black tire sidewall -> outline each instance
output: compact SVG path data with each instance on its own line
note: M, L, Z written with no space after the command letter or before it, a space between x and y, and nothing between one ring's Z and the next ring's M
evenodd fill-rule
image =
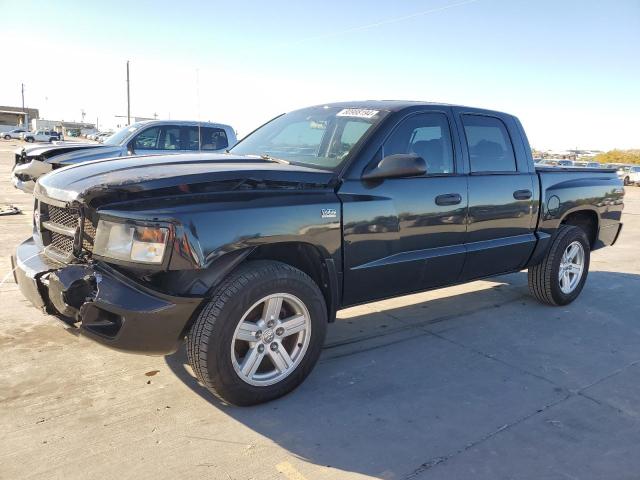
M210 380L218 394L232 403L239 405L246 405L265 402L279 397L291 391L303 381L313 368L319 356L326 332L327 317L325 304L321 292L309 277L304 278L293 272L284 274L280 271L262 275L247 285L237 294L226 301L215 322L209 340L207 355L207 370L210 376ZM253 386L243 381L234 370L231 359L231 344L234 332L240 320L250 307L262 298L275 293L288 293L295 296L306 305L311 318L311 335L310 342L304 357L293 373L277 384L266 386Z
M573 227L555 244L556 250L551 267L551 276L550 280L551 286L551 292L553 299L557 305L566 305L570 303L580 295L588 276L590 261L590 246L585 232L581 228ZM564 251L574 241L580 242L584 251L584 266L582 276L576 288L570 294L566 294L560 289L559 273L560 265Z

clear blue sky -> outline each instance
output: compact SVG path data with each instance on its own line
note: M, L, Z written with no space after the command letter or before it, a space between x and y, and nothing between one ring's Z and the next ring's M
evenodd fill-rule
M277 113L306 105L337 100L373 98L407 98L467 104L504 110L520 116L534 146L557 148L640 148L640 0L591 1L417 0L391 2L351 1L190 2L8 2L0 0L1 45L25 43L25 52L4 58L0 86L0 104L19 105L19 83L26 83L27 105L39 107L47 118L79 119L82 108L90 121L100 116L105 123L126 111L124 92L124 61L131 59L133 113L230 122L243 134Z

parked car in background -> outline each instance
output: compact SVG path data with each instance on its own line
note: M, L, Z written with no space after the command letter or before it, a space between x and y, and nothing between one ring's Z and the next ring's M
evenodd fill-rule
M20 134L20 138L27 142L31 143L36 142L51 142L64 139L63 138L62 134L56 131L52 130L37 130L34 132L25 132Z
M113 132L100 132L93 137L93 141L94 140L100 143L101 143L107 138L112 135L113 135Z
M629 166L620 167L617 171L618 178L622 180L624 185L640 185L640 166L629 165Z
M16 139L20 139L22 133L27 133L29 132L25 129L21 128L17 128L15 129L3 132L0 134L5 140Z
M19 149L15 153L15 163L12 174L14 187L31 193L38 177L52 170L65 166L93 160L131 155L172 154L200 151L221 152L233 146L237 141L234 129L229 125L205 122L164 120L150 120L136 123L124 128L110 136L101 144L93 144L53 145L47 148L36 147Z
M588 278L590 251L615 243L621 228L624 190L614 171L535 167L523 127L515 116L484 109L418 102L371 101L321 105L287 113L256 129L226 154L213 154L220 146L219 130L202 128L202 138L212 143L208 153L118 158L71 166L46 175L35 184L34 235L17 247L12 263L21 293L36 307L65 316L82 334L114 349L151 354L173 353L186 338L188 359L199 382L228 403L247 405L268 401L290 392L305 379L320 356L328 324L336 319L336 311L349 306L527 269L530 293L544 304L565 306L577 298ZM162 142L196 151L197 136L171 125L131 132L134 152L157 152ZM562 318L566 309L547 315ZM191 144L178 143L178 136Z
M572 160L562 159L557 161L556 166L563 167L572 167L574 166L574 162Z

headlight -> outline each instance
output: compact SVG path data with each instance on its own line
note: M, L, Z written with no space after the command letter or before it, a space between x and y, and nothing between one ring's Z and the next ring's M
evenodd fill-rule
M113 222L105 220L99 220L94 245L93 254L125 261L142 263L161 264L163 259L168 237L168 228L140 226Z

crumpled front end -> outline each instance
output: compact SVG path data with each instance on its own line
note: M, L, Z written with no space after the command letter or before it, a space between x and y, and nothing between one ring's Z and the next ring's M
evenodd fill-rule
M195 297L178 297L164 294L148 288L104 263L91 261L91 255L96 228L80 207L47 198L39 197L36 201L34 212L34 236L19 245L12 258L15 279L22 293L36 307L57 315L70 325L80 328L81 332L102 344L121 350L151 354L166 354L175 351L182 339L185 328L202 299Z
M33 193L37 179L41 176L53 170L53 165L37 159L28 160L25 156L25 160L18 163L17 161L12 171L12 182L15 188L19 189L28 193Z
M32 237L19 245L12 259L15 280L22 294L36 307L57 315L68 324L79 329L85 335L102 344L118 350L156 355L173 353L179 346L190 319L202 301L200 297L174 297L149 289L105 264L97 263L76 263L66 264L50 259Z

